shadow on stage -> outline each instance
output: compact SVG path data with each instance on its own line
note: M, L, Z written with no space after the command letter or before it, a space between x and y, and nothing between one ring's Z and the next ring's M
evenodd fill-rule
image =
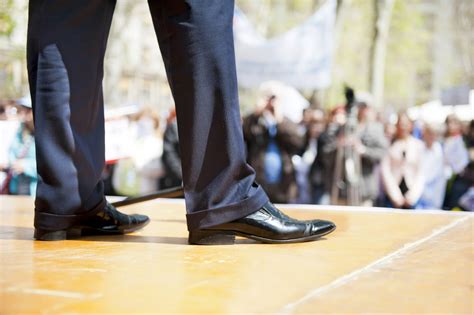
M160 244L183 245L188 245L187 237L178 237L158 236L140 235L128 234L126 235L104 235L100 236L82 235L68 235L68 241L79 241L102 242L133 243L155 243ZM33 227L3 226L0 226L0 240L10 240L33 241L34 229ZM248 239L243 239L237 238L234 244L261 244L261 243ZM323 237L316 241L323 241L327 239Z

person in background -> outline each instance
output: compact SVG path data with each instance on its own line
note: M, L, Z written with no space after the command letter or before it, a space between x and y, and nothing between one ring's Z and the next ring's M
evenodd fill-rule
M0 101L0 120L7 120L8 118L6 110L6 104L4 104L4 103Z
M421 158L423 154L423 143L411 135L412 129L412 123L407 114L401 111L398 116L396 127L395 139L390 148L387 155L382 160L381 165L382 179L385 192L385 206L390 207L408 209L412 209L416 207L422 194L424 185L423 162Z
M181 159L179 145L178 129L177 125L175 108L170 111L167 121L166 127L164 133L163 146L162 163L164 167L165 174L160 181L160 188L163 189L174 187L182 185L182 176Z
M467 129L464 136L465 138L465 142L469 150L470 150L474 149L474 120L471 120L469 124L466 129ZM471 152L470 155L470 159L471 161L474 160L474 156L471 155Z
M377 198L379 193L379 176L378 167L388 148L388 142L384 134L384 128L382 124L376 121L374 113L366 102L360 102L358 105L358 124L354 147L360 156L361 166L361 181L360 192L362 205L367 206L372 206Z
M4 100L0 101L0 120L16 120L20 117L18 117L20 109L18 108L19 104L31 104L28 97L24 97L18 100Z
M425 181L423 192L417 207L421 209L441 209L444 199L446 184L446 179L444 171L444 161L442 145L437 141L438 135L434 126L426 124L423 129L424 150L421 159L423 162L422 164Z
M3 187L4 182L7 177L7 165L8 165L7 161L7 157L6 150L2 150L3 144L2 144L0 148L0 190L2 186ZM6 104L4 104L0 99L0 122L7 120L6 108ZM1 154L4 152L2 151L5 151L5 154ZM7 147L4 148L7 149Z
M299 152L303 146L304 138L299 131L298 125L282 115L277 95L271 94L264 96L263 101L254 112L243 119L243 132L247 147L247 158L248 162L256 171L256 180L264 189L267 193L270 200L277 203L287 203L295 199L298 194L294 168L291 157Z
M318 143L319 136L324 132L325 126L325 121L324 112L319 109L312 109L306 108L303 113L303 119L300 125L304 125L305 138L304 143L304 147L298 155L294 155L292 159L295 168L299 194L296 200L293 201L296 203L305 204L312 203L312 187L309 176L310 169L317 155Z
M465 136L465 142L468 150L469 158L469 163L464 172L465 176L469 181L471 185L471 189L474 185L474 120L471 120L466 131ZM474 209L473 209L469 211L474 211Z
M314 115L317 110L314 109L310 107L306 107L308 108L304 108L302 112L302 118L298 125L299 125L301 132L305 134L308 129L309 125L312 120Z
M132 153L130 158L120 160L114 169L113 184L115 191L122 195L130 196L151 193L159 189L159 179L164 173L161 161L161 157L163 150L163 141L159 126L159 117L153 109L146 107L131 118L129 129L135 140L133 146L130 151Z
M18 115L21 121L21 123L9 149L7 178L4 183L4 185L8 185L8 190L9 194L18 195L35 195L38 178L36 168L35 146L34 139L34 130L33 115L31 107L31 103L24 101L22 98L18 103Z
M469 165L465 168L463 177L470 183L470 187L460 198L458 204L461 209L467 211L474 211L474 120L471 120L469 124L465 133L465 141L469 154Z
M9 152L12 141L16 138L16 134L19 127L18 118L16 114L17 112L17 108L16 106L13 108L10 101L6 100L0 100L0 133L2 136L0 143L0 194L9 194L9 181L11 177L8 172L9 162ZM13 111L15 114L11 115Z
M423 140L424 122L420 119L418 119L414 121L413 124L412 136L420 140Z
M450 210L458 206L458 202L460 198L469 188L472 184L466 176L465 171L469 163L469 155L463 138L461 122L453 113L446 118L446 134L444 142L444 154L446 169L446 176L449 178L445 197L443 205L443 209Z
M330 204L330 195L335 175L335 165L338 139L342 129L347 120L346 110L344 106L338 106L329 113L328 124L318 139L317 154L316 158L311 166L309 174L309 178L311 185L312 204Z
M384 134L386 139L388 143L392 143L394 141L396 132L396 124L389 122L391 121L386 121L384 124Z

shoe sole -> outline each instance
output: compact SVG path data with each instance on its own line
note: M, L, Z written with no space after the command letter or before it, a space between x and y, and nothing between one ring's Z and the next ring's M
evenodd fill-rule
M35 229L34 236L35 239L41 241L56 241L65 240L69 239L73 237L76 238L82 236L89 236L112 235L119 235L128 234L136 231L143 228L150 223L150 218L148 220L132 228L115 231L111 231L109 230L92 228L83 226L84 227L73 227L68 229L62 230L53 231L40 229Z
M332 228L332 229L320 234L305 237L290 239L284 239L280 240L276 239L270 239L253 235L248 234L237 231L225 231L213 230L195 231L189 233L188 243L191 245L231 245L235 244L235 237L238 236L246 238L255 240L262 243L269 244L283 244L298 243L312 241L316 240L334 231L336 227Z

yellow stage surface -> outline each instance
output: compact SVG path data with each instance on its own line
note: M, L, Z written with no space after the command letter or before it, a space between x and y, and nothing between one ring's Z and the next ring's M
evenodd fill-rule
M179 314L183 313L210 314L238 313L243 314L373 314L377 313L408 314L473 314L474 288L474 216L469 213L433 211L406 211L369 208L305 206L291 205L281 206L289 215L303 219L322 218L334 221L338 227L336 231L318 241L298 244L276 245L259 244L248 240L239 240L237 245L217 246L188 246L183 200L163 199L121 208L126 213L140 212L149 215L153 221L143 230L130 236L94 237L55 242L39 242L33 240L33 199L26 197L0 197L0 314Z

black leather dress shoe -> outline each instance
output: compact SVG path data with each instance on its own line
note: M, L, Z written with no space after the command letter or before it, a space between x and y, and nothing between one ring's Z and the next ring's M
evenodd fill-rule
M265 243L290 243L310 241L314 240L333 231L336 227L333 222L321 220L313 220L303 221L294 219L289 217L280 211L272 203L268 202L257 211L245 217L230 222L207 228L190 231L188 241L190 244L207 245L214 245L233 244L235 240L235 236L240 236L256 240Z
M86 217L76 224L65 230L57 230L55 231L36 228L34 236L37 240L51 241L58 240L64 240L70 235L109 235L130 233L142 228L147 225L150 221L148 216L136 214L131 215L127 215L120 212L113 206L107 202L103 209L90 216Z

